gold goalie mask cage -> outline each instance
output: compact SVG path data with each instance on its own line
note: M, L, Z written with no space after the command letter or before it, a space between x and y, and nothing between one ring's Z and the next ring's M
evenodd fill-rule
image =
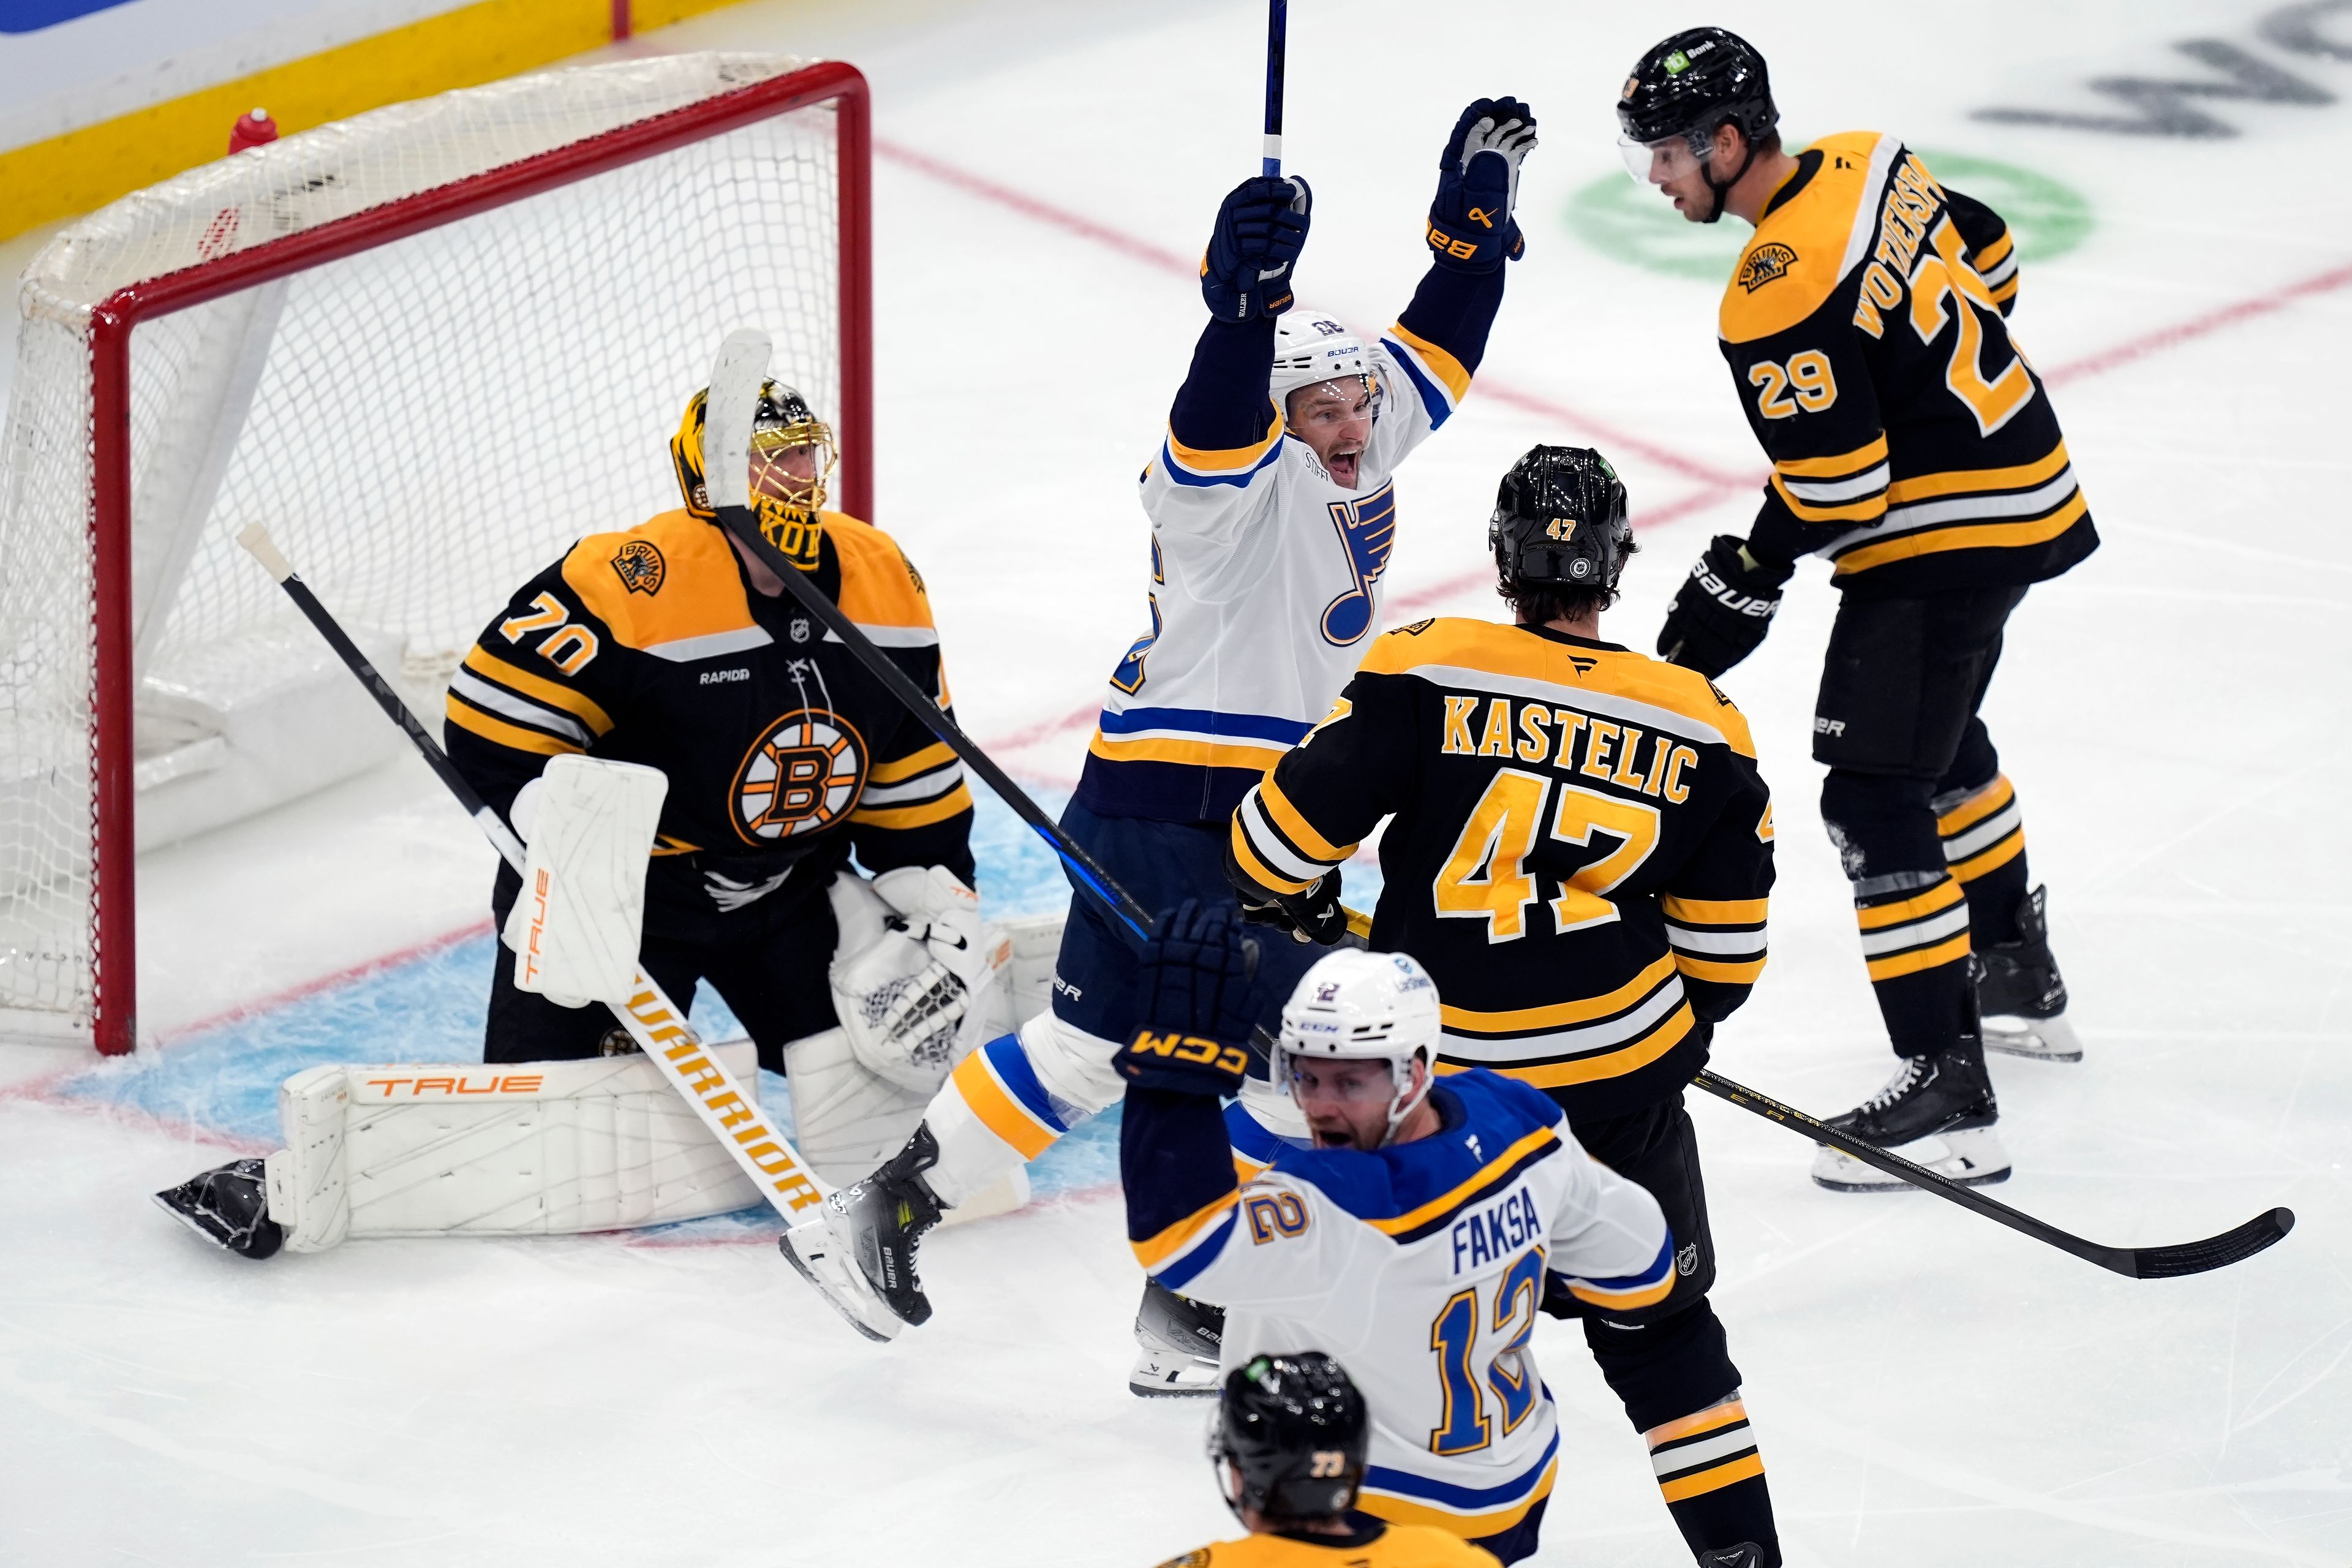
M823 510L838 454L831 426L816 417L798 390L771 379L762 384L753 423L749 480L752 506L764 537L804 571L815 571L820 559ZM706 486L703 441L708 388L693 394L670 447L688 511L707 521L717 520ZM803 450L811 454L810 474L803 478L784 466L787 454Z

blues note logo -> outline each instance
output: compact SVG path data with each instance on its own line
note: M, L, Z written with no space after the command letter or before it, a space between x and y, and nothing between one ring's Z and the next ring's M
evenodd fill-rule
M1342 542L1353 586L1330 603L1322 614L1321 630L1327 640L1336 646L1347 646L1365 637L1374 622L1373 585L1379 581L1388 563L1393 542L1395 502L1391 487L1385 486L1359 502L1332 502L1328 509Z

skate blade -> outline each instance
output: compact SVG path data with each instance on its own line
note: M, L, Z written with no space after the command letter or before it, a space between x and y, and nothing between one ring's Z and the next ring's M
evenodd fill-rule
M1981 1040L1986 1049L2030 1058L2059 1062L2079 1062L2084 1055L2081 1042L2063 1013L2044 1020L2006 1015L1988 1016L1981 1021Z
M1219 1364L1181 1353L1161 1354L1148 1349L1140 1352L1128 1381L1131 1394L1146 1398L1215 1396L1220 1392Z
M1979 1186L2006 1182L2012 1167L1992 1128L1979 1128L1930 1135L1893 1152L1961 1185ZM1912 1184L1825 1145L1818 1145L1811 1175L1815 1184L1828 1190L1849 1193L1872 1193L1917 1190Z
M887 1343L906 1326L864 1282L862 1277L854 1280L844 1276L845 1265L824 1222L818 1221L793 1227L779 1237L779 1249L789 1263L854 1330L873 1342Z

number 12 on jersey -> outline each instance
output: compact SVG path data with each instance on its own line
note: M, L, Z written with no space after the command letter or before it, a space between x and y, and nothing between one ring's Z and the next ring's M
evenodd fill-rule
M1540 1247L1520 1256L1501 1279L1491 1302L1492 1332L1502 1341L1488 1359L1483 1380L1474 1376L1473 1359L1480 1326L1479 1290L1474 1286L1451 1296L1433 1324L1430 1343L1437 1360L1444 1399L1443 1423L1430 1434L1432 1452L1453 1457L1489 1447L1496 1436L1480 1382L1498 1402L1502 1435L1509 1435L1524 1421L1535 1405L1538 1384L1520 1354L1534 1328L1542 1289L1544 1254Z

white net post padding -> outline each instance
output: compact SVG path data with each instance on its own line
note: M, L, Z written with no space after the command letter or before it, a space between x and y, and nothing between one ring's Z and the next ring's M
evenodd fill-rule
M698 54L548 72L383 110L235 156L126 198L61 232L27 268L0 489L0 1030L89 1033L96 1011L124 1018L132 978L96 948L101 858L131 853L97 832L93 719L100 682L93 538L127 526L138 846L148 847L246 816L376 763L403 743L233 537L260 522L364 647L428 701L507 595L583 533L626 529L679 503L667 442L727 330L759 325L776 341L775 373L839 420L846 356L866 353L862 322L845 330L841 237L845 177L839 112L830 100L723 126L751 96L785 102L806 63L790 57ZM140 316L129 337L131 517L93 516L93 317L160 279L265 262L340 221L373 231L365 247L166 313ZM429 227L445 198L575 161L584 176ZM706 107L719 124L655 154L609 167L614 147L647 127L693 124Z

